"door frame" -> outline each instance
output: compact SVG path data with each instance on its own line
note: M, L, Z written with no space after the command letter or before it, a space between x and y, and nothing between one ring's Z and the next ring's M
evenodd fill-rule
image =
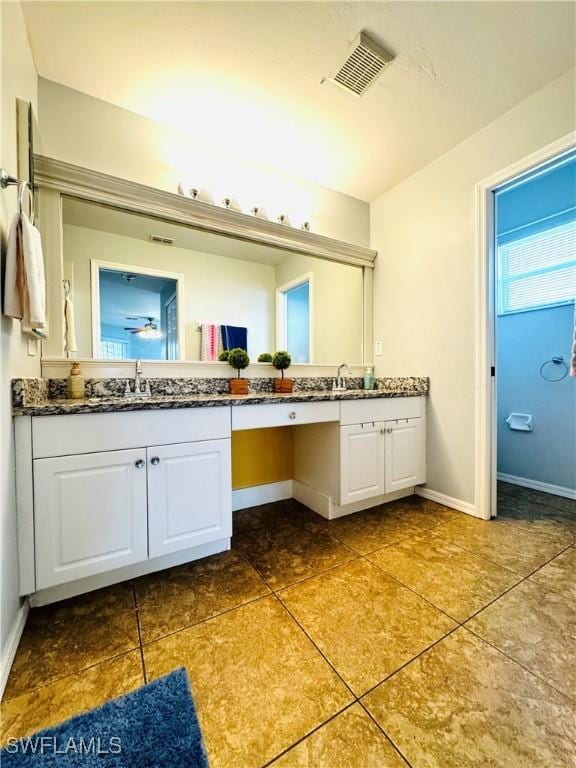
M287 349L286 306L286 293L290 290L308 282L309 294L309 302L308 311L309 315L308 340L308 363L313 364L314 358L314 272L307 272L283 284L276 287L276 343L277 349Z
M101 269L126 273L131 273L174 280L176 284L177 318L179 353L177 360L185 360L185 343L184 310L183 306L184 298L184 274L166 271L139 265L130 265L98 259L90 259L91 287L91 329L92 359L100 359L96 353L99 349L101 337L100 314L100 283L99 274ZM170 362L168 359L162 362Z
M486 519L496 516L497 410L496 394L497 387L495 291L495 217L493 193L499 188L533 171L538 167L563 156L576 148L576 131L573 131L476 184L476 267L475 334L476 342L475 405L476 463L475 498L476 516Z

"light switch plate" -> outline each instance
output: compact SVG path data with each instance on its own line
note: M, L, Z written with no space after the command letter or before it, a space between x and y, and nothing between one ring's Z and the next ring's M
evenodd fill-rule
M28 338L27 345L27 350L28 356L32 356L33 357L37 356L37 346L38 342L37 339L33 338Z
M375 344L375 355L377 356L381 356L382 354L382 342L380 341L376 341Z

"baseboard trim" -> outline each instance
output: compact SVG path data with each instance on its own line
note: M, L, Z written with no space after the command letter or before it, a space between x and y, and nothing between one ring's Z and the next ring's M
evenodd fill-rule
M497 475L498 480L522 487L547 493L554 495L576 500L576 489L572 489L522 477L498 472Z
M474 504L452 497L425 487L418 486L415 490L415 493L420 496L427 499L476 517L483 517L478 513Z
M231 546L231 538L225 538L216 541L171 553L103 573L43 589L29 596L30 606L34 608L42 606L90 592L128 580L166 569L185 564L229 550Z
M232 495L232 508L234 512L242 509L292 498L293 494L293 482L291 479L282 481L233 490Z
M327 494L320 491L297 480L293 480L293 498L323 517L330 520L342 517L402 498L413 495L414 489L410 488L381 495L342 506L338 504Z
M25 598L18 612L8 636L6 644L0 656L0 701L2 700L10 672L25 626L29 612L29 602Z

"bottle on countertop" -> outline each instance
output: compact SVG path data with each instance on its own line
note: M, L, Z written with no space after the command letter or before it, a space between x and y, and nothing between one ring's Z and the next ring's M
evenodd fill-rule
M69 399L83 399L85 395L85 381L78 362L73 362L71 367L69 376L67 382L67 394Z
M372 390L374 387L374 376L372 367L367 367L364 374L363 381L363 385L365 390Z

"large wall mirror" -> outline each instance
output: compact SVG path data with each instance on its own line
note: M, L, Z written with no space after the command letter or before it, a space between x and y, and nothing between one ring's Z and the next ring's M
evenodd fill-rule
M254 363L260 354L288 348L294 363L335 364L344 361L353 364L363 363L364 323L364 268L232 237L74 197L62 196L62 265L64 306L57 310L70 313L75 328L76 348L69 356L94 359L213 360L222 348L245 345Z

